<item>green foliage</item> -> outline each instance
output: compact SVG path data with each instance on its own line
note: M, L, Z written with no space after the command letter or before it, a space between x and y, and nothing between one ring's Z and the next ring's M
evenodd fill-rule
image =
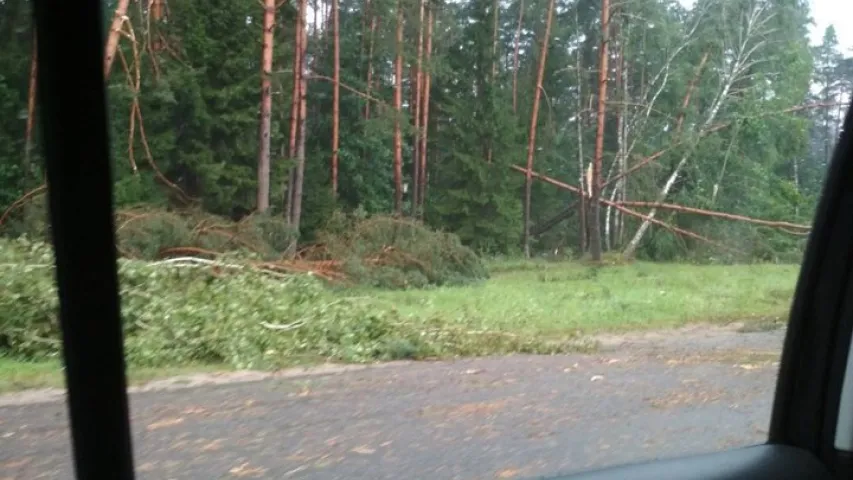
M337 213L318 236L318 240L324 247L329 258L342 260L348 276L363 285L388 288L416 288L429 286L460 285L488 278L488 273L481 259L470 249L462 245L457 235L436 231L416 222L380 216L365 219Z
M363 298L334 295L312 276L273 276L236 265L205 266L152 264L134 260L120 260L119 270L126 357L131 366L151 367L200 363L228 364L236 368L274 368L296 361L321 359L352 362L453 355L474 355L490 353L531 352L553 353L573 349L573 345L539 339L531 335L508 335L499 331L483 331L473 335L466 326L443 319L430 319L423 322L407 322L392 307ZM60 351L57 296L52 269L52 252L45 244L21 238L0 242L0 355L32 360L56 357Z

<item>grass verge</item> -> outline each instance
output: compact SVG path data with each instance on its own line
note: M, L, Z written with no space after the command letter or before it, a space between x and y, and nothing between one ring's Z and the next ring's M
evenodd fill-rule
M621 266L591 267L575 263L531 262L492 265L492 278L487 282L461 287L422 290L373 292L374 299L388 308L396 307L404 317L416 322L438 318L468 327L549 336L578 332L586 334L605 332L677 327L689 323L706 322L715 323L786 318L800 266L792 265L725 265L703 266L676 264L635 263Z
M192 372L220 371L243 366L234 360L250 351L278 349L281 355L272 366L292 365L307 356L317 361L369 361L398 358L415 358L516 353L559 353L589 346L577 339L597 333L669 328L696 322L747 321L742 331L760 331L778 325L787 315L799 267L792 265L754 265L708 266L638 263L601 268L577 263L533 261L492 264L489 281L462 286L396 291L363 288L323 291L299 285L299 310L276 310L291 299L292 290L278 292L265 283L229 283L218 288L180 278L185 290L172 302L163 303L162 309L152 309L150 298L167 299L177 284L170 283L156 292L139 284L145 295L125 288L125 305L136 309L138 317L149 324L171 314L175 318L155 328L170 328L168 337L137 336L130 344L138 364L129 367L129 381L135 383ZM59 362L14 360L0 357L0 392L63 385ZM298 315L306 326L284 331L263 329L244 340L230 333L257 329L257 320L276 322L283 315ZM223 360L188 361L209 329L215 327L217 336L203 345L205 349L218 348ZM183 335L186 355L175 355L175 333ZM234 303L235 285L254 294ZM230 298L229 305L209 304L211 298ZM194 326L185 333L171 328L172 324ZM136 296L149 303L134 306ZM188 296L186 284L198 287ZM192 303L190 299L204 299L204 303Z
M59 388L64 387L65 381L60 363L56 361L23 361L0 357L0 394L18 391L26 389L47 388ZM128 372L128 384L137 385L153 380L192 373L221 372L231 370L227 365L187 365L183 366L153 368L131 367Z

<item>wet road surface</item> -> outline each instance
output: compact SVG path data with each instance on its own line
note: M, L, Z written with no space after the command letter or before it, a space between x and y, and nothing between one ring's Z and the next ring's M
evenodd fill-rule
M683 454L711 452L765 441L783 332L706 334L696 333L674 341L669 336L610 342L603 352L594 355L520 356L402 364L335 373L301 375L230 384L134 393L131 398L137 478L154 480L258 478L283 479L386 479L409 478L452 479L526 478ZM64 403L50 399L38 402L0 405L0 480L73 479Z

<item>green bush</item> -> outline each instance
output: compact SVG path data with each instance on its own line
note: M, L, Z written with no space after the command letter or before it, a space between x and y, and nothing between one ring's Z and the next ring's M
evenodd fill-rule
M433 230L417 222L384 216L377 216L369 218L348 217L338 214L333 217L317 238L324 247L328 258L343 259L345 273L360 284L385 288L417 288L429 286L461 285L489 278L488 271L482 259L472 250L462 244L457 235Z

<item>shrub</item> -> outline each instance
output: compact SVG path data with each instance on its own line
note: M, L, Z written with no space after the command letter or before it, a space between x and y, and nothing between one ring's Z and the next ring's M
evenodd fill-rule
M456 235L433 230L417 222L384 216L377 216L365 219L336 215L318 236L328 258L343 260L346 274L361 284L389 288L415 288L433 285L460 285L488 278L488 272L482 260L469 248L464 246Z

